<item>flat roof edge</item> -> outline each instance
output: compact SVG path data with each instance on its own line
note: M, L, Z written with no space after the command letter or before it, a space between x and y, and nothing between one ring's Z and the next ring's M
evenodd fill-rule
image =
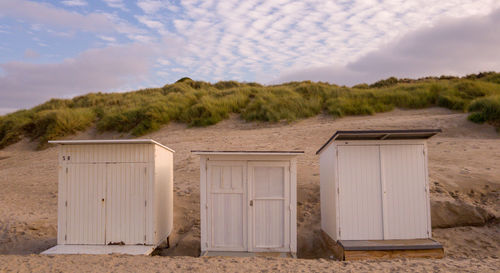
M119 140L52 140L47 142L51 144L70 145L74 145L95 144L155 144L161 147L174 153L176 151L152 139L121 139Z
M419 129L397 130L344 130L340 130L335 132L328 140L328 141L317 150L316 155L317 155L333 141L337 139L340 136L344 134L349 135L370 135L378 134L382 135L382 138L376 139L368 139L371 140L379 140L383 141L390 140L396 140L394 139L386 139L385 137L392 135L401 136L411 136L405 139L427 139L443 131L439 128L437 129ZM410 137L415 134L419 135L420 133L421 137ZM357 139L349 139L352 140L359 140ZM344 140L350 140L348 139L341 139Z
M190 152L196 155L268 155L287 156L295 156L304 154L304 151L219 151L199 150L193 150Z

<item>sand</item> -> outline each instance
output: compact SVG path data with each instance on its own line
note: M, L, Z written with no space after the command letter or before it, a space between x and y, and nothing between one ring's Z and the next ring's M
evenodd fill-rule
M56 244L57 196L57 152L54 147L35 152L36 143L24 140L0 151L0 271L100 271L206 271L305 271L389 271L393 270L402 271L452 271L493 272L500 268L500 152L500 136L490 125L479 125L467 121L466 114L439 108L422 110L398 110L373 116L349 117L335 120L328 116L319 116L289 124L246 123L234 116L216 125L204 128L188 128L182 124L172 124L144 137L154 139L176 150L174 179L175 203L174 231L171 242L172 248L159 251L164 256L140 257L110 255L104 256L63 256L51 257L34 255ZM404 259L384 261L339 262L330 259L331 254L324 246L320 238L319 163L315 151L337 130L362 129L400 129L443 128L443 133L429 140L429 156L433 236L444 245L447 257L441 260ZM199 253L199 159L189 152L196 149L304 150L306 154L298 159L298 259L262 258L195 258ZM101 135L92 129L69 139L118 138L127 136L109 133Z

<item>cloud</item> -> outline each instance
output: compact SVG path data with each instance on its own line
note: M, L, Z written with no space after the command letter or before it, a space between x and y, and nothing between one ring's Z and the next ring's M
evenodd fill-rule
M34 21L39 23L91 32L109 32L115 30L116 26L107 15L100 13L89 13L84 15L79 13L68 11L48 4L19 0L2 0L0 3L0 16L2 15L19 19L25 19Z
M128 11L123 0L101 0L106 3L109 7L116 8L120 9L124 11Z
M500 36L498 30L500 23L500 8L486 16L475 16L459 19L448 19L437 22L431 27L424 27L409 33L345 65L333 65L310 67L302 69L296 69L285 72L272 82L284 82L294 80L303 80L326 81L341 84L351 85L362 82L371 82L392 76L417 78L432 75L462 75L481 71L500 70Z
M24 53L24 58L34 59L39 57L40 55L39 53L31 49L26 49Z
M161 9L161 8L165 7L166 3L163 2L158 0L140 0L137 2L137 6L142 9L145 13L150 14L154 13Z
M0 82L2 97L0 101L0 108L18 108L31 106L53 97L67 97L89 92L95 92L105 90L111 90L143 81L152 66L151 56L160 53L149 45L132 44L124 46L117 46L88 50L71 59L67 59L60 63L46 64L35 64L23 62L12 62L0 64L4 74L0 74Z
M61 1L61 3L67 6L86 6L89 4L86 1L82 0L63 0L65 1Z

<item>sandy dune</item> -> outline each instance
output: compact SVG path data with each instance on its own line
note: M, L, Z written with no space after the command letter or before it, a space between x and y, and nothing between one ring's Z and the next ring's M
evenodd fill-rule
M399 110L367 117L350 117L335 120L327 116L320 116L289 124L244 123L236 117L206 128L188 128L181 124L172 124L145 137L155 139L175 150L175 233L172 237L172 248L160 250L162 255L171 256L185 255L196 256L199 252L199 160L189 152L195 149L242 149L269 150L278 149L305 150L305 155L298 159L298 257L310 259L248 258L224 258L97 256L48 257L36 255L21 256L25 254L35 254L54 245L56 241L57 194L56 149L52 148L41 151L34 151L35 144L25 140L0 151L0 254L16 254L12 255L0 255L0 272L7 269L26 271L73 271L76 265L80 271L155 271L169 269L221 271L277 270L290 271L372 270L383 271L399 270L426 271L430 270L492 272L500 268L500 201L500 136L491 126L474 124L468 121L465 114L437 108L422 110ZM319 189L319 162L315 152L336 130L359 129L398 129L403 128L442 128L444 132L429 141L429 159L431 187L433 236L444 245L447 257L442 260L410 260L339 262L330 260L330 253L324 248L319 235L320 220ZM98 135L93 129L73 137L78 139L127 137L114 134Z

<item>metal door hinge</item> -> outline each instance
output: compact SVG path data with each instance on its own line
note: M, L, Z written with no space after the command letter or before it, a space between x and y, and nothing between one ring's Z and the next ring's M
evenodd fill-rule
M144 241L146 241L146 235L144 235Z
M67 235L65 235L64 238L65 242L67 239Z
M338 187L337 189L337 193L340 194L340 191Z
M145 200L145 206L147 206L147 200Z
M69 202L65 201L65 207L67 207L68 203Z

